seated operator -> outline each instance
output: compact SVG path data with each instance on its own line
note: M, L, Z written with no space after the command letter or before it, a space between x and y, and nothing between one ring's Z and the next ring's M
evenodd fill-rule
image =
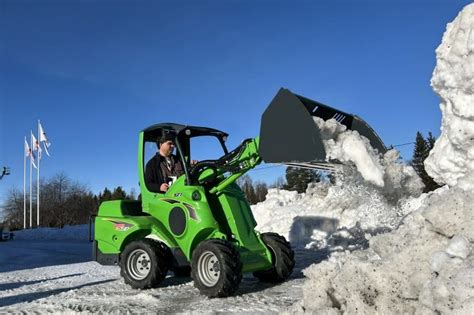
M169 133L165 133L157 139L157 143L158 151L154 157L150 159L146 165L145 174L145 182L149 191L154 192L165 193L169 188L169 184L172 180L172 177L178 177L184 173L182 164L181 163L177 156L172 154L175 147L174 139L174 135Z

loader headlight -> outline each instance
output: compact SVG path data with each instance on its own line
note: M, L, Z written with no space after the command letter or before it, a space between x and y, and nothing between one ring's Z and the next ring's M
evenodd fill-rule
M199 191L194 191L192 194L192 198L194 201L198 201L201 200L201 193L200 195Z

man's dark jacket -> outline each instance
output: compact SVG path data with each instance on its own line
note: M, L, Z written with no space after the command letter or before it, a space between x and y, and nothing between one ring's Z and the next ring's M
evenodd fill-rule
M145 183L149 191L154 192L159 192L163 193L165 192L160 190L160 186L164 183L168 183L170 180L169 176L176 176L178 177L184 173L182 165L179 159L174 155L170 155L171 161L171 168L168 168L166 158L162 156L158 153L156 155L151 159L150 159L146 165L145 174Z

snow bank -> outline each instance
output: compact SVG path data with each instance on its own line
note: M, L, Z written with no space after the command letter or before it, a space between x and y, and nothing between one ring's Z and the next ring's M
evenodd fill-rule
M73 226L66 226L62 229L58 228L43 228L31 229L15 231L15 239L28 240L33 240L31 239L40 240L88 240L89 226L87 225L75 225Z
M438 63L431 82L442 99L441 107L443 114L442 135L436 143L434 150L425 164L430 173L438 181L450 185L417 199L425 198L419 209L405 216L399 228L390 233L380 234L369 239L369 249L349 253L345 252L333 254L328 260L305 269L304 274L310 279L304 283L304 300L294 307L293 311L332 314L344 313L355 314L391 313L428 314L472 314L474 307L474 255L473 251L474 235L474 166L473 162L474 153L473 62L474 36L474 4L466 7L449 26L437 51Z
M453 22L448 25L441 44L436 50L437 62L431 82L433 88L441 98L440 106L442 113L441 135L437 140L433 149L425 162L426 169L429 175L439 183L445 183L451 186L458 186L467 189L474 189L474 59L474 34L473 30L474 18L474 5L468 5Z
M352 238L351 242L355 244L366 239L366 237L390 230L398 226L403 217L419 207L424 198L414 198L409 190L403 188L403 173L391 178L391 184L383 188L372 185L364 181L354 169L348 167L334 185L324 182L310 185L305 193L299 194L297 192L274 189L269 190L265 201L252 206L252 210L258 224L257 229L262 232L276 232L286 237L295 246L304 246L308 248L320 248L326 246L328 241L336 237Z
M469 314L474 306L474 257L471 244L474 240L474 232L473 208L474 196L460 189L441 189L427 198L427 205L421 210L409 214L396 232L388 233L375 236L369 240L369 250L333 255L329 260L319 264L315 264L304 270L304 274L310 279L304 285L304 299L294 310L304 310L316 313L335 313L342 312L351 314L392 313L449 313L456 312ZM440 219L453 212L458 214L454 217L450 217L449 222ZM437 218L431 223L430 218Z

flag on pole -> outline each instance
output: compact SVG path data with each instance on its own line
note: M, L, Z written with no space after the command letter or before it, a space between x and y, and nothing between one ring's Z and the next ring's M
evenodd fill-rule
M34 161L35 159L34 153L32 151L26 140L26 136L25 139L25 156L30 158L30 160L32 164L36 169L37 167Z
M31 134L33 146L33 151L38 151L38 160L40 160L42 156L42 150L40 144L40 143L33 134Z
M39 142L43 142L44 148L47 155L50 156L48 150L51 144L48 140L45 133L43 128L40 122L38 120L39 130Z

